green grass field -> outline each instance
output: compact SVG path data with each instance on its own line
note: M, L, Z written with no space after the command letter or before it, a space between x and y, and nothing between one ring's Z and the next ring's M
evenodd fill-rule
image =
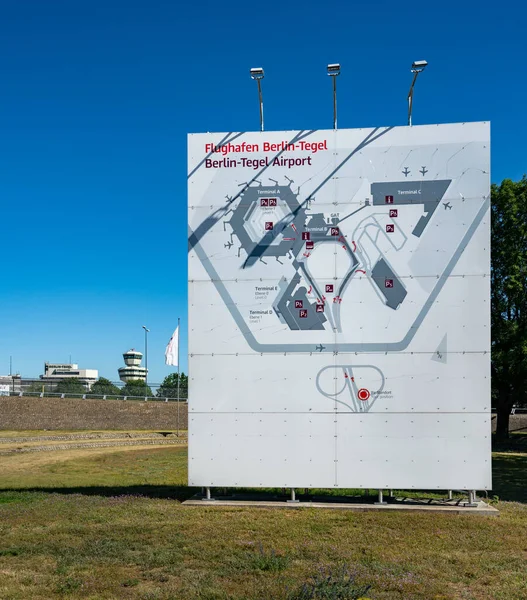
M527 436L518 435L494 455L494 495L499 496L500 517L434 514L364 513L313 509L293 510L232 508L183 507L180 502L195 492L186 486L186 447L112 448L85 449L6 456L0 456L0 596L1 600L62 598L167 600L172 599L259 599L356 598L362 596L373 599L473 599L504 600L527 599Z

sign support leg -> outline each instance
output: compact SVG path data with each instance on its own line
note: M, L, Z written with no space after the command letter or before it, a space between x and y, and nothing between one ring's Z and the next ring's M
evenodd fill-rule
M291 498L286 502L295 503L299 502L296 498L295 489L293 488L291 488Z
M385 505L388 504L384 501L383 500L383 492L380 488L378 491L378 501L374 504L377 505Z

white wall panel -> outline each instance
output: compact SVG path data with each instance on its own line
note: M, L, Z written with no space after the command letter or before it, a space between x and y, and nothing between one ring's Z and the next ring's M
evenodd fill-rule
M284 487L296 486L315 487L334 487L336 482L335 475L335 416L331 414L239 414L225 413L212 415L200 413L189 415L189 485L224 486Z
M338 463L338 487L388 488L475 489L487 489L491 476L491 463L490 416L480 414L400 414L382 415L371 413L363 415L339 413L337 445Z

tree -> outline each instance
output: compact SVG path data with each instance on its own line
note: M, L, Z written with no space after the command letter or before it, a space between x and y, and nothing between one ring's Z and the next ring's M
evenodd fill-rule
M77 377L60 380L55 389L55 392L59 393L70 394L83 394L87 393L87 389L85 384L81 382Z
M163 381L157 392L157 397L168 398L178 398L178 373L170 373ZM180 377L179 399L188 399L188 376L181 372Z
M101 376L93 385L89 393L92 395L102 396L107 395L122 395L121 389L116 386L109 380Z
M141 380L129 380L126 384L120 391L120 396L141 396L139 397L154 396L150 387L146 385L145 381Z
M500 186L493 184L492 189L492 224L491 228L492 246L491 282L492 341L492 395L497 411L497 438L508 438L509 417L513 404L527 405L527 193L527 179L525 175L521 181L514 182L506 178Z
M50 391L48 385L50 384L46 384L43 382L37 382L35 381L29 385L24 387L24 391L27 392L37 392Z

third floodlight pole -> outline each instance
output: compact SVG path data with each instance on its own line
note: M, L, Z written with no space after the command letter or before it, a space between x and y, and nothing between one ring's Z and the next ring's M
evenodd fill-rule
M259 100L260 122L260 129L263 133L264 129L263 101L262 93L261 81L264 77L264 72L263 68L250 68L250 74L252 79L256 80L258 88Z
M336 78L340 73L340 68L341 70L340 64L329 64L327 67L327 75L332 77L333 81L333 127L336 131L337 127L337 95Z
M413 100L413 96L414 88L418 74L424 70L428 63L424 61L414 61L412 65L411 71L414 75L413 78L408 95L408 126L412 126L412 116Z

